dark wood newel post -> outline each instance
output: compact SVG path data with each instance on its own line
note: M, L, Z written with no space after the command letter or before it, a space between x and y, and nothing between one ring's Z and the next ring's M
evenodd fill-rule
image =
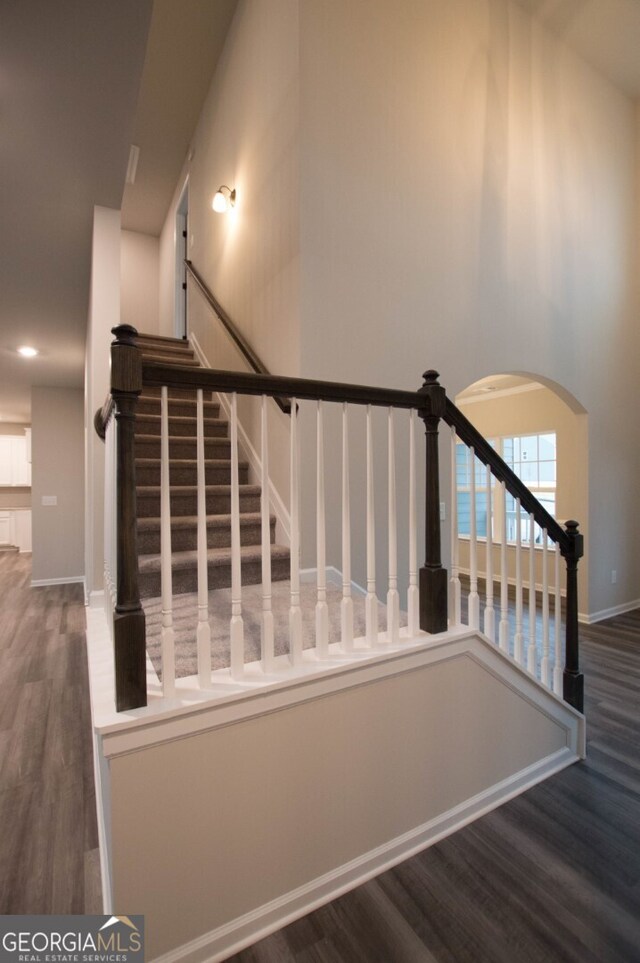
M565 555L567 573L566 592L566 645L565 666L563 676L563 696L565 701L582 713L584 705L584 678L579 669L578 603L577 572L579 559L584 555L584 540L582 534L578 532L578 522L569 519L565 526L571 547Z
M116 706L118 712L147 705L145 617L140 601L138 572L136 491L134 438L136 405L142 389L142 368L141 353L135 343L136 329L127 325L120 325L112 329L115 339L111 347L111 392L114 402L117 427L117 483L116 492L117 508L117 599L114 616Z
M448 626L447 611L447 571L442 567L441 552L439 473L438 436L439 420L445 413L446 394L444 389L438 382L438 372L430 370L423 375L424 383L419 392L425 399L425 403L418 413L425 423L426 437L425 541L425 563L419 572L420 628L430 633L446 632Z

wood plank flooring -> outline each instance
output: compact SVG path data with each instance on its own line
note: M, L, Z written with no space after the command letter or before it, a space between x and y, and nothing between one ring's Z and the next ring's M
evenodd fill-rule
M580 626L588 727L588 757L431 848L229 959L229 963L512 963L640 963L640 614L640 610L591 627Z
M0 552L0 914L51 913L102 913L85 639L85 618L81 585L71 585L31 588L31 556Z

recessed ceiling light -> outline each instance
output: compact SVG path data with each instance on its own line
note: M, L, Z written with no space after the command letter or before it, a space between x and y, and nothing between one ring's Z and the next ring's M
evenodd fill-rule
M34 357L39 354L38 350L30 346L21 346L17 348L18 353L24 357Z

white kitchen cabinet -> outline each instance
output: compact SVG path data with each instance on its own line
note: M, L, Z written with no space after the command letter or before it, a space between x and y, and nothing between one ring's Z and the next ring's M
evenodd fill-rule
M11 512L7 511L0 511L0 545L12 544L11 539Z
M20 552L32 552L32 534L31 509L17 509L12 512L11 540L11 544L16 545Z
M0 487L7 487L13 485L13 469L12 436L0 435Z
M23 436L0 435L0 487L31 487L31 465L27 459L28 449L27 437Z

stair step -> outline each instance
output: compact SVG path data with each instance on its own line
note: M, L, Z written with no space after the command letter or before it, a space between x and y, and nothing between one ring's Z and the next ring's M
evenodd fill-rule
M172 459L170 463L170 485L187 486L195 486L197 482L197 461L193 459ZM156 486L160 484L161 462L159 458L137 458L136 463L136 480L138 485L147 486ZM205 463L205 481L206 485L230 484L231 474L231 459L207 459ZM248 484L248 462L239 462L238 471L240 484Z
M172 586L173 594L183 594L197 591L197 551L177 552L172 557ZM228 549L222 548L208 549L208 586L210 590L231 586L231 555ZM161 594L160 555L140 555L139 562L140 594L143 599L157 597ZM261 548L253 546L242 546L241 551L241 584L257 584L261 582ZM271 550L272 580L277 581L289 578L290 572L289 559L290 555L288 546L272 545Z
M172 517L171 526L171 543L173 552L197 551L197 516ZM160 517L140 518L137 525L138 534L138 551L140 555L160 554ZM231 514L207 516L207 548L231 548ZM259 546L261 542L261 512L253 512L240 515L240 535L241 545ZM270 516L270 543L275 543L275 516Z
M195 357L186 357L176 354L157 354L147 353L143 349L142 354L143 361L159 364L177 365L187 367L200 367L200 363Z
M195 401L197 398L197 388L182 388L168 387L168 396L169 400L190 400ZM160 399L161 395L161 386L145 386L140 397L147 400L154 399ZM212 392L204 391L204 401L210 401Z
M196 416L185 416L169 414L169 431L171 436L190 437L196 438ZM136 432L145 435L161 435L161 415L144 413L136 414ZM226 420L206 417L204 421L204 430L205 438L220 437L226 437L228 433L228 424Z
M190 347L188 339L163 336L154 334L152 335L139 332L135 339L136 344L142 347L149 345L156 345L163 346L169 349L172 347Z
M169 395L168 406L170 416L182 416L195 418L197 411L197 398L173 398ZM138 414L149 414L160 415L161 396L150 396L145 393L139 396L136 412ZM220 414L220 405L216 402L207 400L203 402L204 418L218 418Z
M169 356L193 358L195 355L193 348L186 342L181 341L174 344L147 342L138 343L137 345L143 354L155 355L157 354Z
M169 436L169 452L170 458L195 460L197 456L195 437L177 436ZM140 434L136 433L135 438L135 452L136 458L145 458L160 459L160 444L161 440L159 435ZM205 457L211 459L229 459L231 447L229 438L220 437L204 437Z
M170 496L171 516L192 516L197 514L197 486L176 486L171 488ZM160 516L160 486L137 486L137 519ZM231 510L231 485L208 485L206 489L206 514L228 514ZM261 486L247 485L239 485L240 514L260 511Z

